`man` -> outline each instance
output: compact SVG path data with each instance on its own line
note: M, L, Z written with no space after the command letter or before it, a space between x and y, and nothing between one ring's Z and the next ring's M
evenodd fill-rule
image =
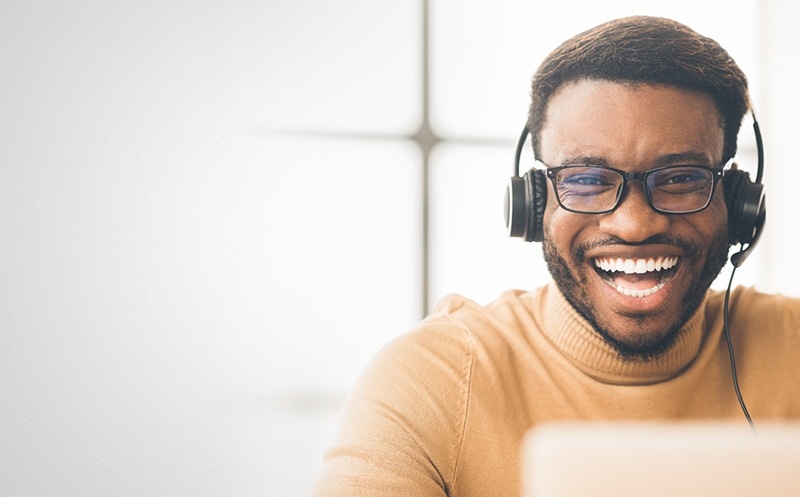
M724 294L708 288L724 265L740 219L728 225L738 204L727 199L725 190L739 187L722 176L742 179L739 171L731 172L738 130L748 108L747 81L735 63L718 44L671 20L635 16L606 23L568 40L547 57L534 77L529 127L535 155L545 187L525 209L540 212L544 257L555 282L531 292L510 291L486 307L457 296L448 297L416 329L392 342L377 355L348 399L335 445L326 455L325 469L314 490L316 496L512 496L520 494L519 458L521 438L534 425L559 420L739 420L747 426L734 389L724 329ZM800 347L800 299L764 295L739 287L730 296L730 333L736 356L739 386L754 421L800 417L800 371L796 357Z

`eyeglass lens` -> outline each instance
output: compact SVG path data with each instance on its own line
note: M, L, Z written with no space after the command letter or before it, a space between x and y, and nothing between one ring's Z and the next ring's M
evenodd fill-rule
M705 168L690 166L675 166L647 172L643 180L647 195L653 207L661 211L678 213L698 210L707 206L713 191L714 179L712 171ZM591 166L568 166L558 171L555 176L556 190L560 202L567 209L587 213L608 211L615 208L623 192L625 177L620 172L607 168Z

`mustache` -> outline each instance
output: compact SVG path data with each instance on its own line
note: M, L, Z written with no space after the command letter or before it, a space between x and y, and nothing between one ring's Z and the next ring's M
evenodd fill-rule
M587 261L585 254L589 251L605 246L628 246L632 247L649 245L653 244L666 245L670 245L678 247L686 254L697 254L701 253L701 248L698 244L684 238L671 236L664 234L657 234L645 240L637 242L630 242L614 236L607 236L587 242L576 244L572 250L576 262L583 263Z

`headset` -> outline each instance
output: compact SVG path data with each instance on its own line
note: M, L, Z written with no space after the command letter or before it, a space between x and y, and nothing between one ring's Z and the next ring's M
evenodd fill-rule
M746 171L731 169L725 171L722 180L728 216L729 246L740 244L741 250L733 254L730 259L734 267L740 267L755 247L762 233L766 217L766 210L764 188L762 181L764 166L764 154L762 137L755 112L751 111L758 158L756 180L752 181ZM513 174L507 185L505 195L505 223L509 236L522 238L526 242L539 242L543 240L543 218L547 200L547 180L544 169L531 169L520 178L519 174L521 153L529 133L526 125L521 134L516 149Z
M766 217L764 186L762 182L764 167L764 153L762 136L755 112L751 110L757 151L757 172L755 181L751 181L749 174L745 171L734 169L724 171L722 181L728 216L729 246L740 244L740 250L729 257L733 267L723 305L724 333L729 352L732 378L735 392L741 408L751 428L755 433L755 427L743 399L738 383L734 353L729 328L729 298L734 275L737 267L741 266L755 247L762 233ZM529 132L526 126L520 136L516 150L513 175L508 183L505 194L505 224L510 237L521 237L526 242L543 241L543 218L547 200L547 180L544 169L531 169L520 178L519 174L521 153Z

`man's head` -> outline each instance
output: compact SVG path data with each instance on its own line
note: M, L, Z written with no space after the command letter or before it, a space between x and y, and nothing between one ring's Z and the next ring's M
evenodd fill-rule
M631 176L667 166L699 166L718 171L735 152L738 129L747 106L747 80L726 52L717 44L670 20L639 17L613 21L588 31L563 44L545 60L534 80L530 127L537 159L551 168L581 163L617 169ZM548 181L548 200L544 215L544 255L550 271L562 292L577 310L624 356L645 358L660 355L678 339L681 327L697 309L710 285L726 262L728 246L727 213L721 185L716 174L703 184L710 199L707 207L693 213L673 214L656 211L647 196L657 189L672 192L698 181L690 174L675 168L680 174L650 175L661 179L647 187L638 179L629 179L618 205L608 213L574 213L558 203L553 181ZM595 175L569 176L572 183L560 191L561 198L604 187Z
M583 32L561 44L541 63L532 82L532 102L529 112L528 128L530 132L535 156L540 157L540 134L549 100L553 93L565 83L582 79L592 79L645 84L664 84L707 94L713 99L721 116L725 139L723 156L726 161L736 154L736 139L743 117L749 106L747 79L733 59L716 41L700 35L683 24L664 18L635 16L610 21Z

